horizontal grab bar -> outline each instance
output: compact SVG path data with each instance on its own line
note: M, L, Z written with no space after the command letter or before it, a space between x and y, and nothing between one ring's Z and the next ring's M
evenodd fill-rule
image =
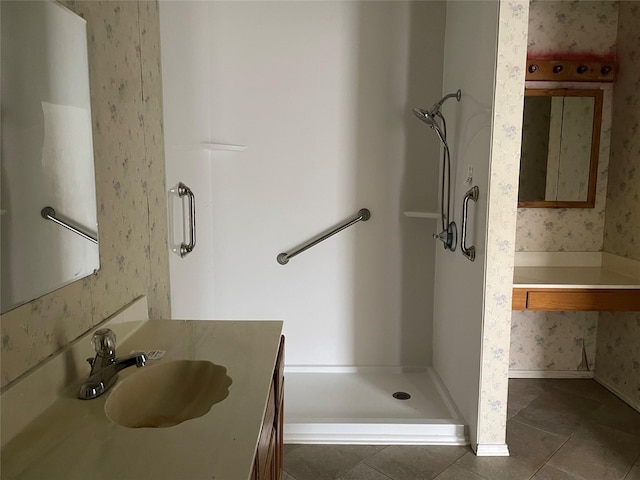
M48 206L41 209L41 216L45 219L50 220L59 225L63 227L96 244L98 244L97 238L88 233L87 233L56 217L56 212L52 207Z
M290 259L318 244L332 236L360 221L366 221L371 218L371 214L369 210L365 208L363 208L352 218L337 226L330 231L304 244L289 252L280 253L277 257L277 262L282 265L287 264Z

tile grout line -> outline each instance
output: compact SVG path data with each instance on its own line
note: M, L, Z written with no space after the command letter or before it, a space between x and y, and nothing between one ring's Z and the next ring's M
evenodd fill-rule
M380 471L374 467L370 465L365 463L365 460L370 457L366 457L366 458L356 465L351 469L341 475L335 480L341 480L344 476L344 474L348 473L353 470L359 466L363 464L367 466L369 468L375 471L386 478L390 480L396 480Z
M347 472L344 473L347 473L362 464L364 464L368 467L379 473L390 480L394 480L393 478L380 471L374 467L364 462L368 459L382 452L387 449L390 445L385 445L384 448L380 449L379 451L364 458L355 466ZM340 478L344 475L340 475L342 476L335 480L340 480Z
M458 463L462 458L470 452L465 452L457 458L449 465L439 472L433 480L437 480L438 476L454 465L461 469L478 477L484 480L491 480L481 474L464 467ZM471 452L475 457L475 454L472 449ZM496 456L492 458L497 458Z
M463 452L457 457L449 464L437 473L433 478L435 479L445 471L452 466L458 462L463 456L468 455L466 454L470 452ZM465 469L463 470L467 470L462 467L458 467ZM474 473L476 472L472 472L470 473ZM479 476L483 477L480 475L479 475Z
M564 438L565 436L557 433L548 431L533 425L528 424L518 420L512 417L509 421L512 421L526 427L532 428L541 432L545 433L549 435L553 435L560 438ZM567 440L573 436L575 432L572 432L567 439Z
M530 480L535 477L535 476L557 453L560 449L574 437L575 433L573 433L546 459L546 460L533 474L530 478ZM575 477L574 473L568 472L559 467L551 467L563 472Z
M638 462L639 462L640 458L640 451L636 456L631 465L629 469L625 475L622 480L627 480L627 478Z

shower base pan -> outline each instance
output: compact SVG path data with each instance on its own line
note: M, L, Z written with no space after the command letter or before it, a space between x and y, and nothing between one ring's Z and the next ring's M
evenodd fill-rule
M284 442L306 444L386 444L423 445L464 445L469 444L465 424L438 377L431 368L374 367L305 367L290 366L285 368L285 409Z

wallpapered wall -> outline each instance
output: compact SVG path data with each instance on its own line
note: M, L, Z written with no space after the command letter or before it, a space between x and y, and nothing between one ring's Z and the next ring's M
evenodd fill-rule
M150 318L170 318L167 234L159 40L159 22L157 2L125 1L84 2L66 1L62 4L87 19L87 28L92 111L101 267L98 274L69 285L9 312L1 317L2 342L1 383L3 387L140 295L148 295Z
M582 349L584 345L590 371L595 367L598 312L512 312L510 370L577 370L583 360ZM516 236L516 251L602 251L603 247L611 125L612 96L611 89L604 91L603 113L597 184L596 204L594 209L518 209ZM530 4L528 50L528 55L547 54L555 52L615 54L618 19L618 2L548 1L532 0Z
M514 234L516 217L518 170L524 95L522 88L525 73L526 47L526 27L528 19L528 0L500 1L498 39L493 112L492 145L489 190L486 249L485 296L478 429L478 446L504 444L506 432L509 346L509 333L513 271Z
M640 2L625 1L619 3L618 56L620 74L615 84L614 105L614 120L612 134L612 153L607 201L604 250L608 252L636 260L640 260L640 165L640 30ZM640 313L603 312L599 314L596 365L596 376L618 389L640 408Z
M594 209L518 209L516 244L516 251L601 251L603 243L608 164L610 140L611 97L605 92L597 184L596 205ZM530 5L528 48L528 56L568 52L575 53L579 52L609 55L614 53L618 14L616 2L550 1L533 0Z

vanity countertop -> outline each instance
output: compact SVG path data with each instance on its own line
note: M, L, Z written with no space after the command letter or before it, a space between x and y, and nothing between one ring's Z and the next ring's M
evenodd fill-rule
M204 416L167 428L125 428L110 421L104 413L104 404L113 389L93 400L80 400L75 397L83 379L61 392L58 399L2 448L2 477L9 479L139 479L244 480L250 477L278 351L282 321L203 321L153 320L146 322L116 349L120 356L136 350L166 350L166 355L160 360L148 360L148 366L175 360L206 360L225 367L232 381L227 398L214 406ZM119 373L119 382L141 370L128 368Z
M623 274L614 270L603 267L555 266L536 267L532 266L515 266L513 286L517 288L559 288L602 289L640 289L640 279L630 275Z
M640 289L640 262L603 252L516 252L513 284L514 288L578 289Z

